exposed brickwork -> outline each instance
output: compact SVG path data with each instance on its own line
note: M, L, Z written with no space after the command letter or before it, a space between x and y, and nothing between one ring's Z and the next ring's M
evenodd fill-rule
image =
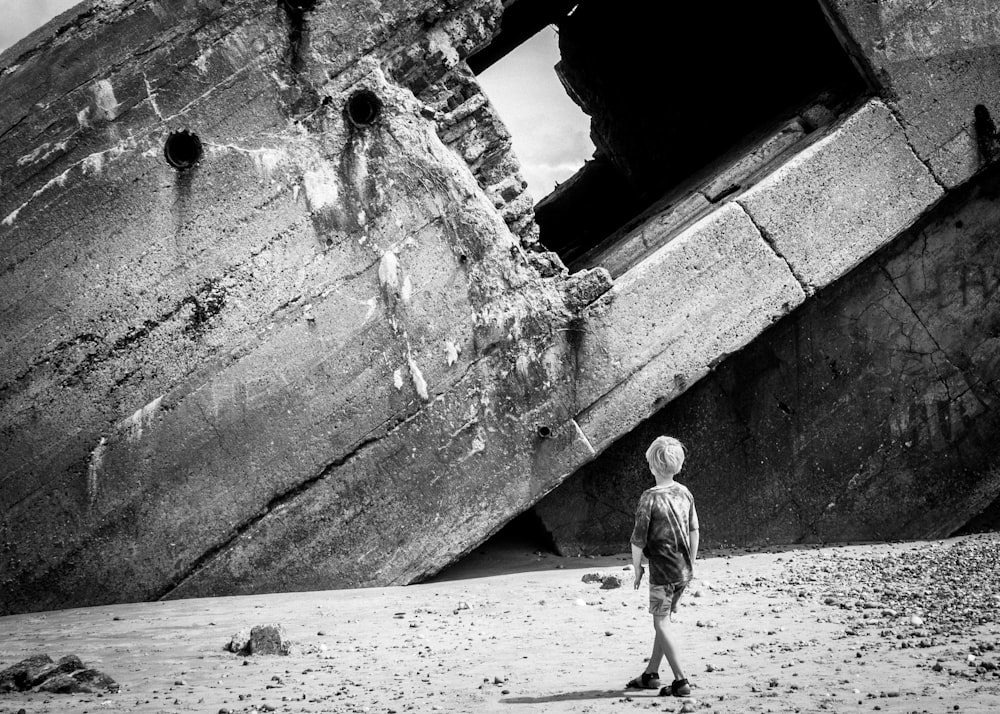
M520 172L520 163L514 154L509 132L492 106L465 60L490 39L473 32L467 13L449 21L435 18L437 24L432 32L388 59L388 70L395 80L407 87L433 112L441 140L461 156L512 232L519 237L523 245L530 246L537 242L538 231L533 218L533 199L527 191L527 184ZM492 26L487 3L482 3L479 13L484 20L483 26Z
M454 150L466 161L480 185L500 212L511 231L528 247L538 242L538 230L533 217L533 200L527 189L527 184L520 172L520 164L514 153L509 132L488 99L468 66L462 63L419 96L438 111L439 134L443 142Z

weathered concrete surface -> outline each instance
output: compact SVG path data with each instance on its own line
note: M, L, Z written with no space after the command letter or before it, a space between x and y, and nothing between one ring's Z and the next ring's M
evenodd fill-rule
M809 291L825 286L886 244L944 193L907 144L901 128L881 101L872 100L846 119L844 125L805 150L738 199L777 251L786 259L792 271Z
M847 38L845 45L852 49L859 64L869 72L880 87L879 92L892 107L917 155L929 165L939 181L950 188L962 183L994 157L982 157L973 109L982 104L994 118L1000 115L1000 17L994 0L912 0L905 2L858 0L825 0L831 14Z
M538 278L461 158L442 145L432 111L387 77L381 66L406 67L397 57L420 56L422 77L433 79L490 36L500 5L472 2L426 37L422 5L321 7L304 20L266 2L231 8L167 2L87 8L59 39L24 54L6 53L5 95L21 99L4 105L2 226L3 274L3 434L2 599L4 611L166 596L174 592L218 593L209 565L246 539L290 560L292 572L230 571L218 586L222 592L389 581L444 563L522 507L524 490L544 492L564 473L519 480L545 448L586 449L563 413L539 415L557 437L540 444L533 425L516 432L522 446L492 436L506 416L501 391L526 414L554 393L542 356L566 318L560 284ZM252 539L303 500L326 509L317 565L292 538ZM165 165L160 152L170 130L183 127L197 131L207 150L200 165L182 174ZM355 127L345 116L345 105L361 89L375 94L383 111L373 127ZM38 82L40 69L67 62L76 52L89 57L71 68L67 94L59 77ZM493 473L478 464L504 454L511 470ZM409 539L410 548L434 551L434 558L410 557L396 542ZM461 482L451 484L439 462L449 463ZM359 549L363 548L379 566L359 563ZM30 111L39 101L51 106L45 114ZM420 527L428 540L409 537ZM357 497L335 500L352 488Z
M674 433L689 445L689 454L682 479L696 495L704 542L750 544L940 537L957 531L1000 497L1000 461L995 446L1000 422L1000 175L996 170L943 202L928 219L798 309L574 475L535 507L563 552L618 552L628 540L635 500L650 481L642 453L657 434Z

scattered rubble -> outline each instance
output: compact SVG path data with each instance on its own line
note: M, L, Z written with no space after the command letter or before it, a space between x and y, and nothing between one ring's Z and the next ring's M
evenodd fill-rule
M970 538L948 545L930 543L904 552L829 559L836 563L815 560L789 572L788 587L796 589L806 584L821 590L823 603L849 611L848 620L853 629L879 629L888 625L905 638L915 636L939 636L963 634L973 627L998 622L997 606L1000 601L1000 556L993 541L983 538Z
M843 638L878 638L891 650L950 646L945 657L927 665L930 670L971 679L1000 681L1000 641L975 641L960 645L955 644L1000 621L1000 555L993 537L973 536L948 544L931 542L900 551L859 555L846 551L802 558L797 553L789 554L781 583L773 583L775 591L801 599L812 597L838 614L825 620L843 624ZM773 585L766 577L759 576L741 585L757 588Z
M69 654L54 662L48 654L38 654L23 660L5 669L0 672L0 692L18 692L39 691L54 693L84 693L119 692L119 686L111 677L95 669L87 667L76 655Z
M615 589L622 587L622 579L618 576L610 575L603 578L601 588L602 590Z
M597 573L587 573L582 578L582 583L601 583L601 589L604 590L616 589L622 587L623 581L621 577L616 575L604 575Z

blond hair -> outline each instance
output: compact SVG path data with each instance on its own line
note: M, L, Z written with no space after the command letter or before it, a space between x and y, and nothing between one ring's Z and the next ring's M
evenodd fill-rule
M658 436L650 445L645 454L651 470L661 470L665 476L675 475L681 471L685 458L685 447L678 439L667 436Z

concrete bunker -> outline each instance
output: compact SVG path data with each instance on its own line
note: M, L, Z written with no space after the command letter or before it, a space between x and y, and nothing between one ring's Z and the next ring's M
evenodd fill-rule
M636 5L471 1L444 4L319 2L295 13L284 0L148 13L141 2L85 8L4 56L0 84L13 99L3 116L4 363L8 503L1 523L6 611L102 602L412 582L446 566L505 527L522 529L535 516L564 545L575 523L545 518L547 499L558 514L602 524L603 533L578 532L577 543L622 546L622 531L587 506L637 492L599 478L597 499L564 479L586 484L630 439L641 440L644 421L692 411L690 425L717 433L719 442L755 443L732 430L759 406L760 424L787 449L795 444L782 436L832 411L819 397L888 409L892 452L857 451L871 485L893 509L930 448L994 433L993 319L980 295L995 286L994 219L945 215L977 242L935 228L933 239L949 309L923 292L923 235L915 242L899 238L988 163L996 137L997 35L984 20L993 16L956 0L878 17L885 5L823 0L846 45L871 68L854 71L815 5L702 24L713 32L701 43L680 37L697 34L699 10L641 10ZM509 18L525 12L522 33L538 23L539 12L559 28L566 48L562 72L574 95L589 101L604 158L639 200L618 213L608 184L589 198L570 181L550 199L583 225L539 240L536 219L507 131L465 60L517 40ZM796 450L786 452L798 471L771 469L777 478L766 503L729 499L779 514L783 540L817 508L829 515L860 513L850 502L827 500L824 479ZM993 482L980 472L966 478L953 508L909 502L909 508L962 525L997 499ZM163 142L171 130L192 126L211 140L212 160L172 172L164 166ZM829 43L781 34L807 11ZM753 61L740 54L741 31L786 63ZM874 304L872 289L888 309L863 312L875 340L859 340L857 313ZM838 303L843 320L819 314L833 290L859 295ZM816 443L820 457L852 453L842 437ZM345 112L353 91L371 89L385 110L365 102ZM693 454L712 453L711 436L687 435ZM744 388L722 413L712 388L732 393L732 383ZM869 419L848 414L837 423L872 433ZM872 370L872 354L851 349L881 344L882 374ZM585 70L588 49L616 71ZM956 199L989 204L994 189ZM855 472L831 463L826 471L848 480ZM609 211L617 219L596 230L593 221ZM851 107L868 86L880 95ZM895 481L881 463L905 465ZM94 65L67 60L101 52Z

